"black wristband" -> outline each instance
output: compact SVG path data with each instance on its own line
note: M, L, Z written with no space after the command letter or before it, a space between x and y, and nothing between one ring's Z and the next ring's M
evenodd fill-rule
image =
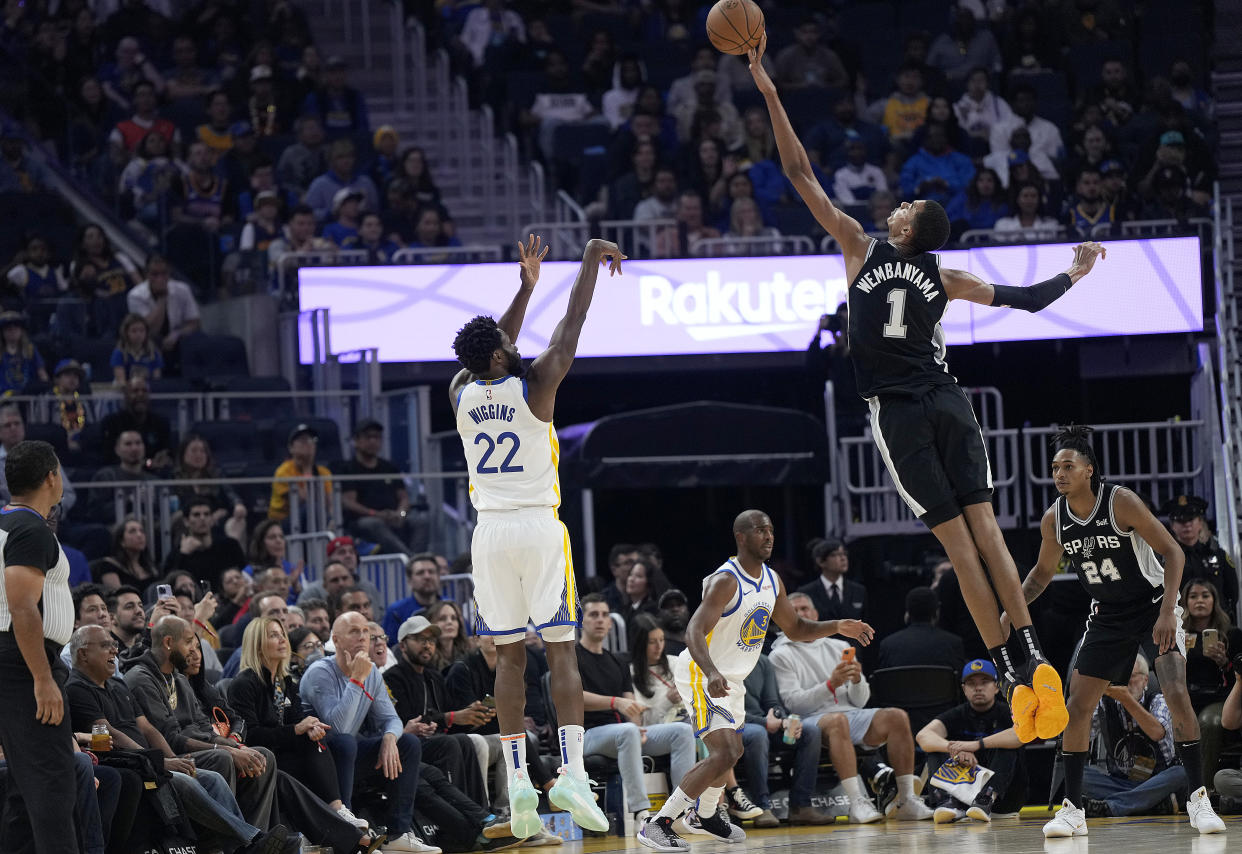
M994 292L991 306L1005 306L1032 312L1037 312L1045 308L1069 290L1073 283L1067 273L1061 273L1051 279L1040 282L1028 287L1018 287L993 284Z

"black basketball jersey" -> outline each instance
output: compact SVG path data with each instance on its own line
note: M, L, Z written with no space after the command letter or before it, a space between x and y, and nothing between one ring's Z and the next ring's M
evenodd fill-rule
M1119 485L1104 484L1097 495L1095 505L1088 519L1081 520L1074 516L1064 495L1058 498L1054 506L1057 539L1083 585L1097 602L1122 605L1134 605L1157 602L1163 597L1164 570L1152 548L1136 531L1124 532L1117 527L1113 513L1113 504Z
M881 393L920 394L934 386L956 382L945 363L946 345L940 321L949 302L940 275L938 256L928 252L905 259L888 241L872 240L862 267L848 289L849 322L848 339L853 358L859 392L866 399Z

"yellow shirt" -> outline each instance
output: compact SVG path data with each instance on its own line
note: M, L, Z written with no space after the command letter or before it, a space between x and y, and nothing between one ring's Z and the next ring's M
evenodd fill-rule
M907 138L924 123L930 99L927 95L921 94L908 101L898 94L894 94L886 101L882 123L887 128L891 138L900 139Z
M197 138L210 148L218 155L222 155L228 152L233 146L233 139L230 132L218 133L206 123L197 127Z
M290 484L277 481L273 482L268 514L269 519L284 520L290 517L290 503L289 498ZM308 473L299 469L293 459L287 459L276 469L274 477L309 477ZM330 501L332 490L330 480L326 479L332 474L327 467L317 464L315 474L325 478L324 483L325 500ZM304 504L308 496L308 483L297 484L300 499Z

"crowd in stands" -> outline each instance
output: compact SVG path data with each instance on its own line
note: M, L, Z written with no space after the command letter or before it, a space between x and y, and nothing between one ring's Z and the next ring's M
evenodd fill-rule
M451 583L448 559L426 551L407 561L408 597L386 602L359 575L357 541L345 534L332 541L317 583L302 585L300 567L289 567L280 526L273 520L257 529L248 556L228 534L214 535L212 524L232 517L202 494L189 499L186 533L161 570L152 563L143 522L130 518L117 531L112 555L93 564L73 590L75 632L60 654L71 670L68 711L82 749L101 749L90 733L104 726L113 750L152 749L160 753L196 838L232 851L276 851L287 836L348 851L482 851L510 843L504 816L507 779L495 717L496 646L465 619L469 588ZM983 821L1014 813L1027 801L1028 753L1014 733L990 660L974 657L981 641L936 625L962 599L946 561L931 561L905 597L905 626L881 628L876 648L854 652L843 639L794 642L771 626L764 654L746 683L745 749L725 792L731 820L774 828L773 791L787 789L789 823L815 826L835 820L818 796L839 781L853 824L890 820ZM578 653L586 707L585 753L601 782L618 773L626 791L625 811L641 821L649 812L644 756L674 788L695 760L695 734L672 676L672 658L684 648L688 597L670 583L657 544L615 544L595 591L583 596ZM1187 559L1184 590L1188 687L1202 730L1204 767L1225 811L1242 811L1237 765L1242 687L1242 635L1229 616L1238 578L1205 523L1206 502L1191 496L1164 508ZM1130 685L1110 688L1094 716L1097 761L1085 776L1086 810L1095 817L1169 812L1187 781L1172 749L1172 725L1146 656L1138 656ZM810 577L785 578L791 606L806 619L858 618L878 622L867 597L871 574L852 565L845 542L829 538L808 543ZM543 797L554 782L557 752L543 643L533 629L527 633L527 733L531 778ZM140 797L124 797L84 822L86 851L122 851L145 820ZM961 684L961 697L934 708L885 677L937 668ZM991 769L989 784L963 800L951 785L925 787L921 799L910 788L923 765L931 778L944 764ZM124 767L100 765L98 804L113 803L108 787L129 785Z

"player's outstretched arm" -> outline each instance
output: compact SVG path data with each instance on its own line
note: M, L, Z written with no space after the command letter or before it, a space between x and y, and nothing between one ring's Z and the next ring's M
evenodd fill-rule
M789 639L796 642L808 641L827 636L840 635L854 639L864 646L868 645L874 637L874 629L867 623L857 620L810 621L798 615L788 600L782 580L777 577L778 591L773 613L773 619Z
M1106 257L1106 248L1098 242L1090 241L1075 246L1073 263L1061 274L1027 287L1020 287L990 284L969 272L942 268L941 275L948 298L964 300L987 306L1008 307L1034 312L1040 311L1062 296L1075 284L1092 270L1097 259Z
M600 265L607 261L610 275L621 274L621 262L627 258L615 243L599 239L591 239L586 245L580 270L571 290L565 316L557 325L546 348L532 363L527 374L528 402L535 415L547 421L551 420L556 389L567 374L575 357L581 331L592 300Z
M1036 564L1028 574L1022 585L1024 600L1028 605L1037 599L1045 590L1057 572L1063 550L1057 539L1055 528L1056 524L1054 508L1049 508L1041 519L1041 544ZM1008 615L1002 612L1000 621L1003 628L1008 631L1010 624Z
M731 605L738 592L738 582L730 572L719 572L710 578L705 590L702 602L690 619L685 632L685 643L695 664L701 669L707 680L706 688L708 696L717 698L727 696L728 692L727 680L718 670L710 656L707 639L722 615Z
M1135 531L1163 559L1165 595L1161 603L1160 614L1153 630L1153 640L1161 653L1167 652L1175 644L1177 623L1174 610L1176 606L1185 565L1185 553L1165 527L1151 512L1139 497L1129 489L1121 488L1115 492L1113 502L1113 515L1118 528L1123 531Z
M868 239L859 223L835 207L815 177L804 147L798 139L780 100L774 83L763 66L761 61L767 42L766 33L757 48L749 51L749 67L758 89L765 98L784 173L819 223L837 242L846 256L865 254Z
M518 241L520 282L520 287L511 304L496 323L516 345L519 336L530 297L539 279L541 263L548 253L550 246L542 244L541 236L530 234L526 243Z

